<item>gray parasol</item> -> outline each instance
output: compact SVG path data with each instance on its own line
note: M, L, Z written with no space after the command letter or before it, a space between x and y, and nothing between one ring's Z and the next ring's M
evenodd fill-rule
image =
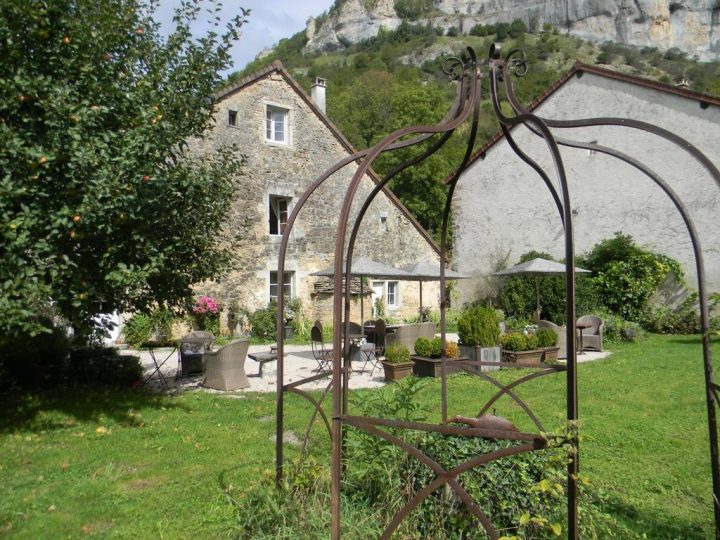
M539 278L543 276L558 275L564 275L566 270L566 265L561 263L541 258L536 258L529 261L518 264L510 268L495 272L491 275L498 276L535 276L537 308L538 316L541 308L540 305ZM575 267L575 273L590 273L589 270Z
M420 320L422 323L424 319L423 312L422 286L423 281L440 281L440 265L428 262L417 262L402 267L402 269L412 275L414 280L419 281L419 305ZM468 279L470 276L459 273L449 269L445 269L445 276L446 280Z

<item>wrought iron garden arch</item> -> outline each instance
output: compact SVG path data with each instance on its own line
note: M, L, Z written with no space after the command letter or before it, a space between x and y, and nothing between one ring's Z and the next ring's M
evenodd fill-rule
M314 407L303 449L316 416L320 415L332 441L331 487L332 539L340 538L340 488L343 425L350 425L387 440L421 461L436 473L435 480L419 492L393 518L381 538L388 538L411 510L433 491L444 484L449 485L478 519L490 538L499 537L493 525L458 482L457 478L462 472L504 456L544 448L547 442L541 433L521 433L499 430L418 423L350 415L348 408L349 348L342 335L349 336L350 288L343 289L343 274L349 284L355 241L361 222L373 199L396 174L426 158L444 145L457 127L471 117L472 123L463 160L447 181L448 189L441 234L440 261L446 261L446 244L452 197L458 180L467 167L476 138L480 95L480 65L473 50L467 47L460 59L454 58L446 60L444 70L459 82L455 104L443 120L435 126L411 126L394 132L369 149L355 153L326 170L302 195L292 211L282 237L278 262L278 275L283 275L287 248L293 226L300 211L314 191L333 174L351 163L359 164L349 185L340 213L334 263L333 350L335 359L341 357L340 351L347 351L342 362L334 362L332 370L289 384L284 383L282 338L278 342L277 417L276 430L276 479L279 487L283 473L284 393L294 392L309 400ZM554 136L550 128L572 128L603 125L625 127L642 130L673 143L700 163L720 188L720 170L698 149L677 135L652 124L624 118L597 118L558 121L539 117L525 110L514 94L510 76L522 76L528 71L524 53L515 49L501 59L499 44L490 48L487 66L491 103L504 135L514 152L540 175L553 198L565 231L566 320L569 328L575 319L574 245L570 193L559 146L589 149L621 159L646 175L669 197L684 221L693 247L697 273L712 476L716 538L720 539L720 466L717 430L717 407L720 403L720 387L713 380L707 295L702 251L696 229L682 200L659 175L637 159L614 148ZM385 431L384 426L468 436L478 436L515 440L521 444L480 456L447 470L402 439ZM542 427L527 406L513 393L513 388L527 380L555 372L566 371L566 418L570 426L576 426L578 411L575 332L567 332L567 367L547 369L521 378L507 385L501 384L477 369L482 362L466 362L468 370L495 384L500 389L481 409L481 415L502 395L508 395L523 408L541 432ZM348 235L351 208L361 181L375 158L383 152L416 145L431 140L436 135L438 139L417 156L399 165L378 183L365 200ZM521 123L545 141L553 161L559 192L544 169L521 150L511 135L511 128ZM570 436L571 452L567 473L568 538L578 539L577 486L579 449L576 432ZM441 328L443 355L441 384L442 418L447 421L447 383L445 361L445 267L441 263ZM302 390L301 385L328 377L332 378L318 400ZM277 333L283 336L284 297L278 297ZM512 117L502 113L500 88L513 112ZM324 411L322 403L332 390L331 417Z

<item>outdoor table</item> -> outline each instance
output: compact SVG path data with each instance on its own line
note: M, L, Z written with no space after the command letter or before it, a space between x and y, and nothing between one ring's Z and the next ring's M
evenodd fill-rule
M174 354L178 348L175 344L170 352L162 361L158 362L155 353L155 348L159 348L159 344L148 343L148 351L155 367L154 371L149 376L144 379L144 383L148 382L157 374L162 387L167 387L168 384L166 378L162 372L161 369L165 364Z
M577 342L577 354L584 354L583 343L583 330L592 326L592 323L582 323L576 322Z
M259 363L259 369L257 375L253 374L248 374L247 377L257 377L262 378L262 374L264 365L269 362L276 361L277 359L277 346L272 346L270 352L260 352L252 353L248 354L248 358L254 360ZM286 352L283 356L287 356Z

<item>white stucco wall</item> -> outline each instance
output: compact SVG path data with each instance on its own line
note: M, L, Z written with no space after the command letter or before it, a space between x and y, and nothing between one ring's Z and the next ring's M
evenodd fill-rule
M507 266L517 263L520 255L531 250L545 251L560 259L564 256L564 233L550 193L536 173L516 156L503 138L469 169L459 182L454 201L454 263L459 271L476 277L460 284L463 301L474 297L485 282L479 276L488 274L507 256ZM578 254L588 251L593 245L619 231L632 235L638 243L677 259L684 267L690 287L696 288L696 274L689 236L679 214L667 196L646 176L622 161L600 154L590 155L589 151L560 147L569 182L575 237L575 249ZM574 76L543 103L535 112L542 117L558 119L575 119L607 116L631 118L659 125L687 139L720 167L720 108L711 105L703 109L698 101L586 72L580 77ZM553 130L556 136L597 143L620 150L642 161L669 183L682 199L689 210L701 240L709 291L720 291L720 189L705 170L686 153L665 140L638 130L610 126L573 129ZM520 147L541 165L555 179L550 153L541 139L521 126L512 132Z

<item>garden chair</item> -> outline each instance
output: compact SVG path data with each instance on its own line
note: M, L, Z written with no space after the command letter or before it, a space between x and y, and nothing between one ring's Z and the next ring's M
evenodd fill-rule
M203 372L203 354L212 350L215 337L212 333L205 331L193 331L181 338L178 348L178 376L185 377L191 374Z
M550 329L554 331L558 337L557 346L559 347L558 354L558 359L566 359L567 355L566 352L567 344L566 346L567 341L566 328L558 325L550 321L544 320L540 320L538 323L538 328L546 328Z
M372 376L376 368L381 368L381 361L384 356L385 346L386 327L383 319L379 319L374 322L374 342L368 342L360 345L360 350L365 356L366 360L362 368L359 372L363 374L369 362L372 367L370 374Z
M236 340L213 352L207 352L202 355L205 366L205 376L203 386L214 389L228 391L250 387L244 368L246 358L250 343L246 338L242 340Z
M586 315L577 320L578 323L583 323L590 324L590 327L582 329L582 340L583 350L590 350L603 351L603 334L604 324L603 320L596 316L590 315Z
M317 372L326 371L332 369L333 355L333 351L324 345L322 333L322 326L318 320L311 329L311 342L312 352L317 364L317 368L312 371Z

